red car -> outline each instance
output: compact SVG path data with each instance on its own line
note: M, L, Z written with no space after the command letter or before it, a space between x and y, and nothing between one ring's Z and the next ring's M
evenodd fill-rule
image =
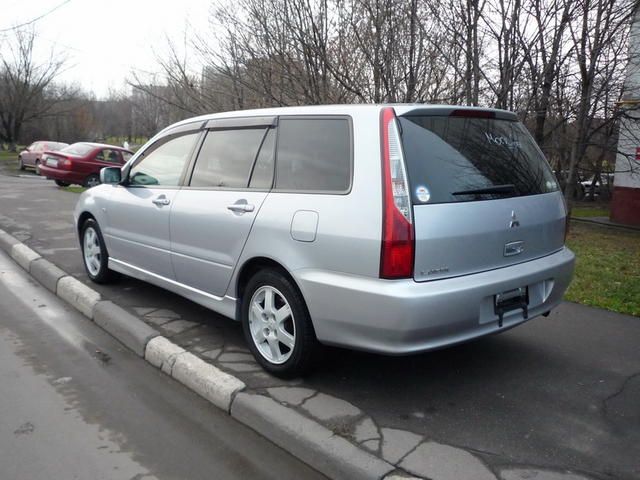
M102 168L106 167L121 166L133 155L132 151L116 146L96 143L80 142L71 145L59 151L46 151L43 155L43 160L40 166L41 175L54 180L58 186L67 186L71 184L78 184L88 188L92 187L100 183L99 173Z
M67 143L48 141L36 141L19 153L18 160L20 170L24 170L28 167L34 168L38 175L42 156L45 151L56 151L68 146Z

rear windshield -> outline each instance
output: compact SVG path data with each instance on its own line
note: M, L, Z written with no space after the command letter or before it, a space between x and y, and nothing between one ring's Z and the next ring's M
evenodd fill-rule
M520 122L497 119L437 116L400 117L404 151L414 204L459 202L541 194L556 191L558 187L556 180L544 157L525 127Z
M87 154L96 147L83 143L75 143L64 148L59 152L65 153L76 156L83 156Z

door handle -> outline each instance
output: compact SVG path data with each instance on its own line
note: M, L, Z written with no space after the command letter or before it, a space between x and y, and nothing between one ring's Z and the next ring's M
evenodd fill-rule
M152 200L152 204L153 203L158 206L165 206L170 204L170 200L163 195L161 196L156 198Z
M253 212L255 208L256 207L252 204L242 203L238 203L227 206L227 208L232 211L240 213Z

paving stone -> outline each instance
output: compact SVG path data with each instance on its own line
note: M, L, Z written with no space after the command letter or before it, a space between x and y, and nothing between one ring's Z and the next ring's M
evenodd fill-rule
M222 363L223 368L228 369L232 371L239 372L252 372L261 370L261 367L256 364L238 363Z
M223 362L239 362L254 361L254 357L250 354L243 353L239 353L233 352L235 353L224 353L220 356L219 360Z
M167 309L153 309L155 310L151 313L147 314L148 316L159 317L163 317L173 319L178 319L182 317L177 313Z
M589 480L587 477L569 472L557 472L532 469L505 469L500 472L500 478L503 480Z
M250 351L245 346L239 345L228 345L224 347L227 352L233 352L250 353Z
M161 328L165 331L171 334L178 334L184 332L189 329L195 327L199 325L198 323L185 320L174 320L168 323L163 324Z
M201 354L202 356L208 358L206 359L216 360L219 355L222 349L218 348L217 349L213 349L206 351Z
M495 475L477 458L465 450L433 442L424 442L402 460L399 466L412 474L428 478L432 480L496 480Z
M355 440L359 443L364 442L368 440L378 439L380 438L380 434L374 422L369 416L359 421L355 428L354 434Z
M320 393L306 401L302 406L309 414L318 419L325 421L342 417L357 416L361 414L361 410L350 403L332 396Z
M156 326L161 326L173 321L173 319L165 317L156 317L144 316L143 318L145 322L150 323Z
M138 315L142 315L143 316L148 314L156 310L158 310L154 307L133 307L134 310Z
M292 408L285 407L271 398L265 396L237 393L231 409L231 415L240 422L248 426L330 478L356 480L380 479L393 470L393 467L375 456L349 442L318 423L304 416Z
M311 389L299 387L275 387L266 389L269 395L278 401L291 405L298 406L308 398L316 394L316 391Z
M403 473L397 473L397 471L391 473L386 476L385 476L383 480L422 480L422 479L410 475L402 472Z
M368 440L362 443L361 445L369 450L373 452L377 452L380 447L380 440L376 439L371 439L373 440Z
M385 460L391 463L395 464L422 441L422 437L415 433L399 429L387 428L382 428L381 430L383 438L382 449L382 455Z

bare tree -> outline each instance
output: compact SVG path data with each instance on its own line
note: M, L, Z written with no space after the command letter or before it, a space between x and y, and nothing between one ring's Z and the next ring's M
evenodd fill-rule
M61 72L66 59L52 51L48 59L42 62L36 61L35 48L35 33L33 29L15 31L13 36L6 40L0 53L0 140L8 143L11 149L15 151L15 145L19 138L25 123L51 114L54 107L70 94L69 87L55 84L56 76Z

